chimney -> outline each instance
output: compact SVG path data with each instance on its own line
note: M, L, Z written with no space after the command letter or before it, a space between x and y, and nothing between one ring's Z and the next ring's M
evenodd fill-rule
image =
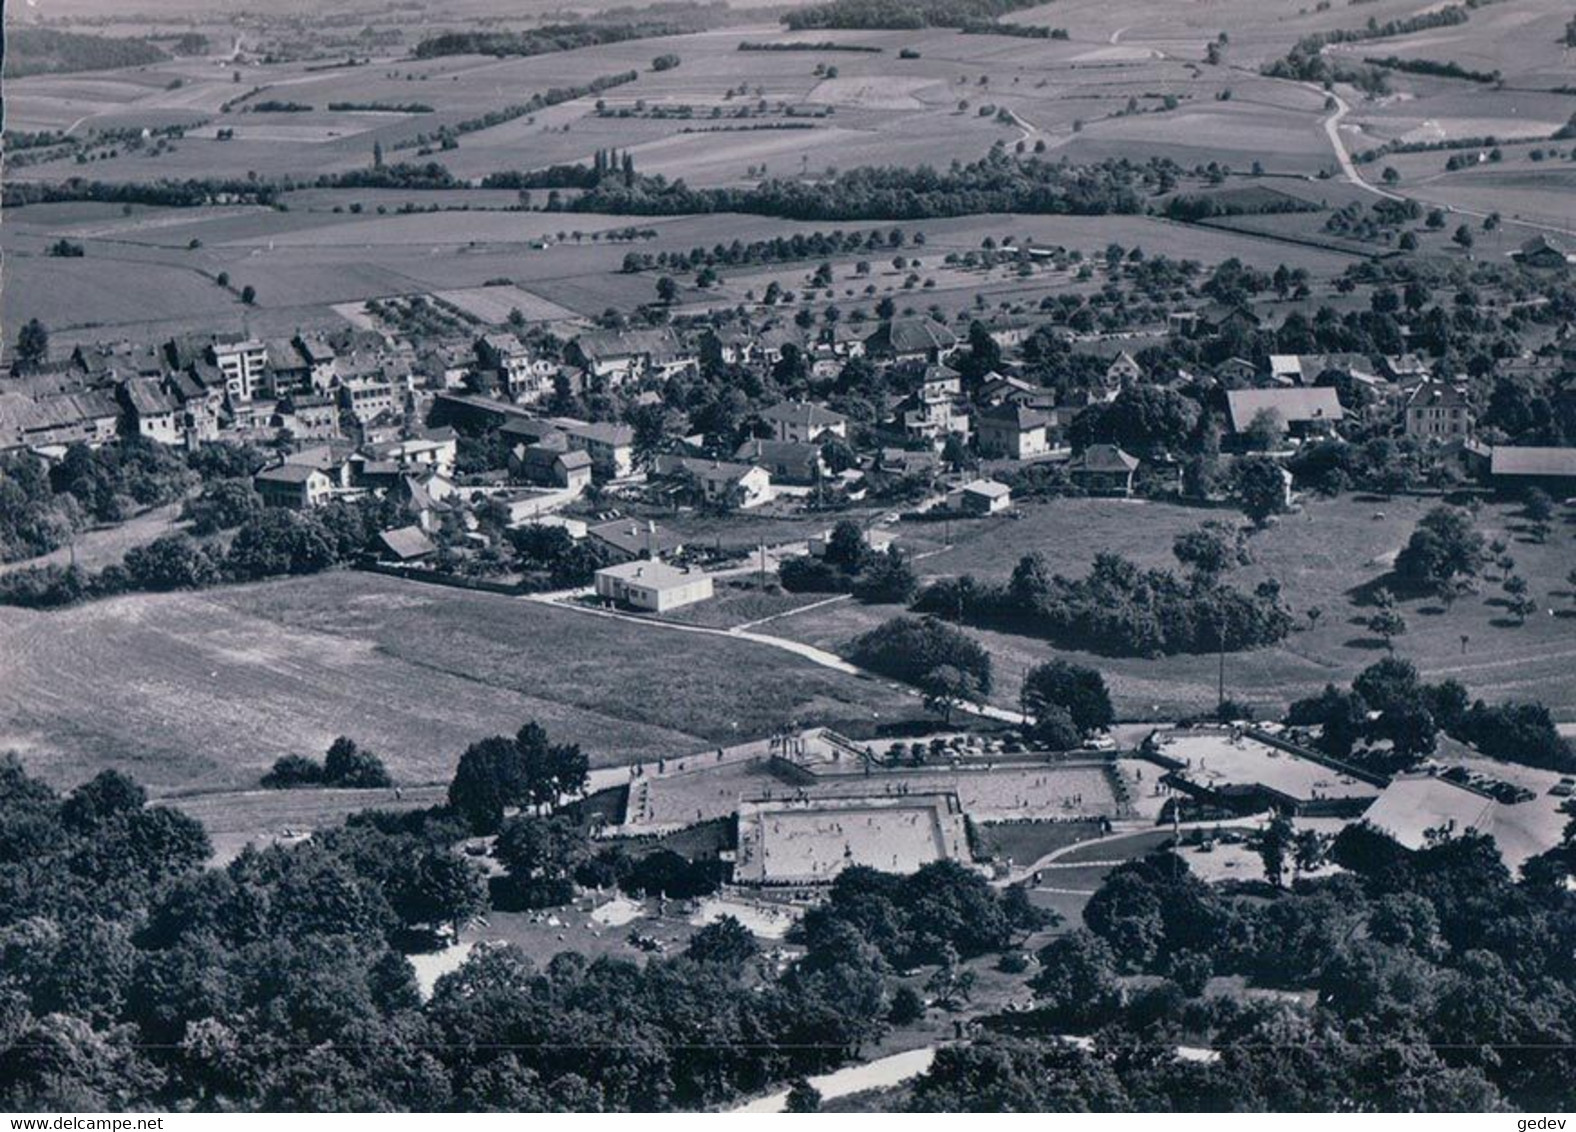
M648 520L647 529L647 557L654 559L656 556L656 525L654 520Z

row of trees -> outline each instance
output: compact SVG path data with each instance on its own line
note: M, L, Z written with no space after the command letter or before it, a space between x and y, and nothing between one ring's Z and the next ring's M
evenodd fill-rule
M1215 575L1198 570L1186 581L1169 570L1144 569L1116 554L1101 553L1083 579L1070 579L1051 573L1042 555L1024 555L1006 582L984 582L970 575L940 580L922 590L914 604L915 611L998 626L1013 632L1038 632L1071 645L1113 655L1154 656L1263 647L1283 639L1292 629L1291 615L1280 600L1279 584L1265 580L1249 594L1221 583Z
M369 499L336 501L306 514L273 507L257 511L240 524L226 549L220 542L199 540L184 532L172 533L126 551L122 561L95 573L73 565L35 567L14 571L0 578L0 603L36 608L53 608L128 592L197 589L229 582L248 582L276 576L312 574L356 558L369 549L378 532L392 525L395 517L388 502Z

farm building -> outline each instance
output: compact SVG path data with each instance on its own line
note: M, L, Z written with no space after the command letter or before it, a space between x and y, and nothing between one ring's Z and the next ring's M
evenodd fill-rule
M1490 457L1490 476L1497 487L1517 489L1538 487L1560 496L1576 494L1576 447L1519 447L1493 446Z
M1540 234L1523 243L1514 255L1517 262L1526 267L1542 269L1563 269L1576 260L1576 253L1559 241L1545 234Z
M0 393L0 451L21 448L62 447L79 442L95 447L116 438L121 412L119 405L106 393L91 391L46 397L35 400L18 394Z
M1295 437L1330 433L1342 421L1343 412L1336 390L1330 387L1237 389L1228 391L1226 395L1232 430L1238 434L1244 433L1261 413L1273 413L1284 429Z
M599 597L644 611L660 613L706 600L713 596L713 583L711 577L701 572L678 568L659 561L637 560L603 568L595 573L595 589Z
M958 349L958 337L947 327L927 316L893 318L884 323L864 340L865 354L872 358L896 363L915 362L942 363Z
M423 561L436 555L438 549L419 526L407 526L382 532L378 536L380 555L384 560L405 564Z

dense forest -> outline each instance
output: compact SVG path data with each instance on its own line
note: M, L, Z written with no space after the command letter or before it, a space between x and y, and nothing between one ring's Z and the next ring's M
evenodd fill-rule
M942 1049L927 1074L891 1098L894 1105L917 1111L1519 1111L1570 1108L1576 968L1568 942L1576 931L1576 897L1562 885L1576 851L1571 840L1527 866L1519 883L1506 871L1491 840L1471 833L1411 854L1359 824L1339 835L1329 852L1348 872L1316 879L1292 879L1324 851L1280 819L1259 846L1268 883L1203 884L1179 856L1166 851L1111 872L1084 912L1088 927L1058 937L1038 952L1034 1009L988 1019L986 1039ZM1311 1007L1285 995L1244 996L1215 989L1214 976L1240 976L1259 988L1313 993ZM1178 1046L1214 1050L1214 1060L1179 1057ZM1092 1047L1076 1048L1061 1035L1092 1035Z
M1005 14L1036 6L1037 0L921 0L917 3L907 3L900 0L829 0L829 2L792 10L783 16L783 23L791 30L824 29L914 29L926 27L959 28L993 21Z
M802 929L803 957L779 971L737 921L727 918L697 933L682 956L634 961L569 953L534 961L512 945L481 946L424 1001L404 949L431 947L443 931L484 911L490 899L481 867L452 848L472 828L463 809L361 814L300 844L247 850L224 868L205 867L211 848L200 824L172 809L150 805L136 782L109 770L61 798L8 756L0 762L0 1102L7 1109L645 1111L712 1106L839 1064L884 1033L903 999L911 1021L914 995L894 984L893 967L1001 950L1045 920L1016 893L998 894L978 874L950 862L933 865L906 879L851 869ZM497 850L516 874L586 838L563 819L527 818L505 822ZM669 870L645 868L646 891L681 895ZM885 911L879 934L865 915L875 899ZM474 745L460 764L472 764L500 739Z
M670 215L735 212L802 220L906 220L1000 212L1085 215L1143 212L1146 195L1171 187L1181 169L1161 158L1142 163L1117 158L1085 165L1012 156L999 147L981 160L941 172L932 168L860 167L817 182L768 180L749 188L693 188L681 181L645 175L603 180L569 204L571 210L636 215Z
M84 72L154 64L169 59L167 53L147 40L109 37L22 26L7 26L4 39L4 77L17 78L38 74Z

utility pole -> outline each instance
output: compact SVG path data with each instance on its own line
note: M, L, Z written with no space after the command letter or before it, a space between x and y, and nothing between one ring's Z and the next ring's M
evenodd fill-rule
M1217 717L1222 717L1225 704L1225 671L1226 637L1224 610L1222 605L1217 603L1219 659L1217 710Z

